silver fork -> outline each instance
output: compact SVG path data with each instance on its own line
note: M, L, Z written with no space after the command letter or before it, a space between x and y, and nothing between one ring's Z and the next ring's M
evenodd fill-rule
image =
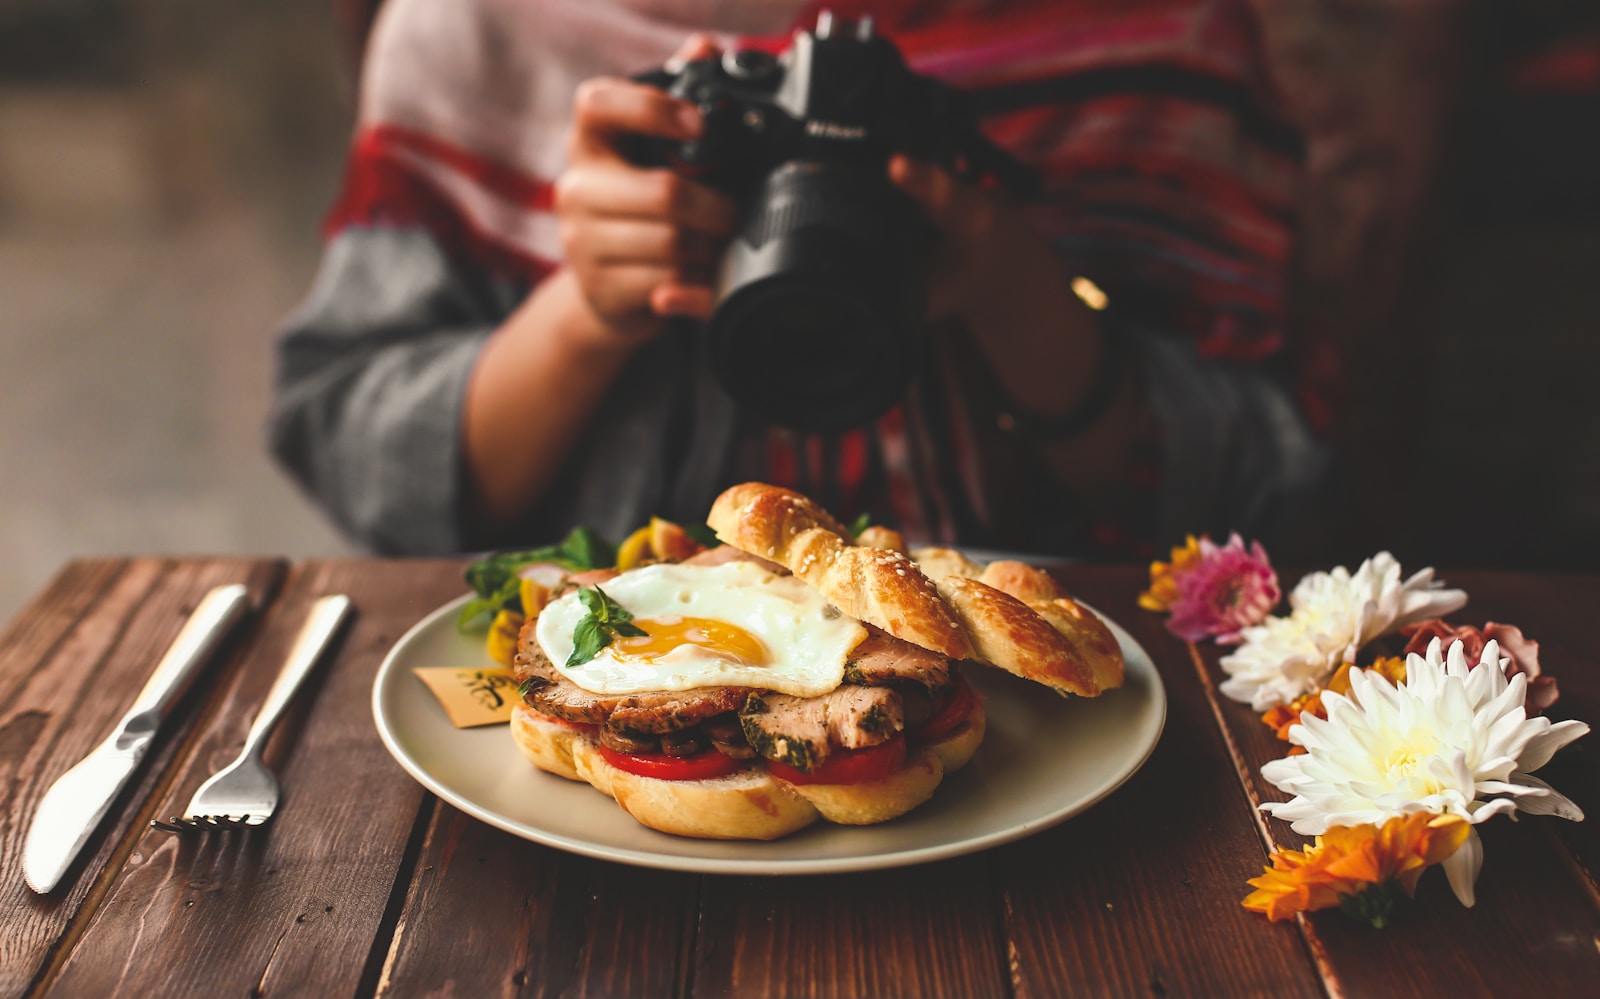
M317 599L245 740L240 757L205 781L195 793L182 816L172 816L165 822L152 819L151 826L177 833L190 829L222 829L247 828L262 825L272 817L280 798L277 780L261 759L262 748L288 703L350 611L351 601L344 595L331 595Z

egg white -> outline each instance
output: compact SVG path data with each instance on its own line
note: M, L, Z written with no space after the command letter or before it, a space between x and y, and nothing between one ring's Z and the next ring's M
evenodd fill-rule
M537 619L535 638L556 669L583 689L598 694L615 695L653 691L677 691L717 685L740 685L807 697L828 693L840 684L849 652L867 636L859 621L843 615L812 588L792 576L778 576L751 562L731 562L719 565L656 564L629 571L601 585L603 592L639 620L669 616L706 618L737 625L763 641L771 655L767 666L743 665L718 656L715 651L686 643L648 663L616 658L609 646L589 661L570 668L565 665L574 648L574 631L587 613L575 590L546 605Z

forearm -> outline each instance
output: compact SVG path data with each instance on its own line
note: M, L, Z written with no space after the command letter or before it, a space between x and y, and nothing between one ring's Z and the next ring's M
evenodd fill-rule
M571 272L564 269L547 279L487 341L468 382L463 408L462 438L470 536L488 540L516 521L547 489L607 390L637 345L605 328L587 304Z
M998 382L1012 416L1025 416L1032 424L1048 424L1083 408L1102 376L1115 378L1110 401L1082 430L1054 438L1031 439L1031 446L1060 482L1092 506L1117 493L1127 474L1131 453L1152 419L1132 363L1102 370L1110 362L1106 337L1117 334L1072 291L1072 276L1047 243L1030 232L1019 232L1007 239L1011 248L1006 265L994 269L991 284L972 296L962 315Z

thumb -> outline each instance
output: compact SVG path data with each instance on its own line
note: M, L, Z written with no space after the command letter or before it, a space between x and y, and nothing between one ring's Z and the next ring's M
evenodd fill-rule
M696 33L689 36L666 62L664 68L671 72L678 72L690 61L716 56L719 52L720 48L715 37L707 33Z

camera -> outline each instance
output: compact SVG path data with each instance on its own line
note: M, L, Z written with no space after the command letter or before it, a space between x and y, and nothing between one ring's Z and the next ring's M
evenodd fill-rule
M750 47L635 77L698 106L706 123L700 138L686 142L632 136L623 153L638 165L668 167L730 194L739 206L738 225L715 280L716 304L703 338L711 369L732 398L771 422L805 432L835 431L865 424L889 409L902 395L925 355L926 262L936 236L917 205L887 179L887 160L897 152L937 164L968 180L991 178L1014 190L1029 186L1032 172L983 136L959 91L909 70L895 45L874 33L870 19L847 23L822 12L813 31L798 31L781 55Z

